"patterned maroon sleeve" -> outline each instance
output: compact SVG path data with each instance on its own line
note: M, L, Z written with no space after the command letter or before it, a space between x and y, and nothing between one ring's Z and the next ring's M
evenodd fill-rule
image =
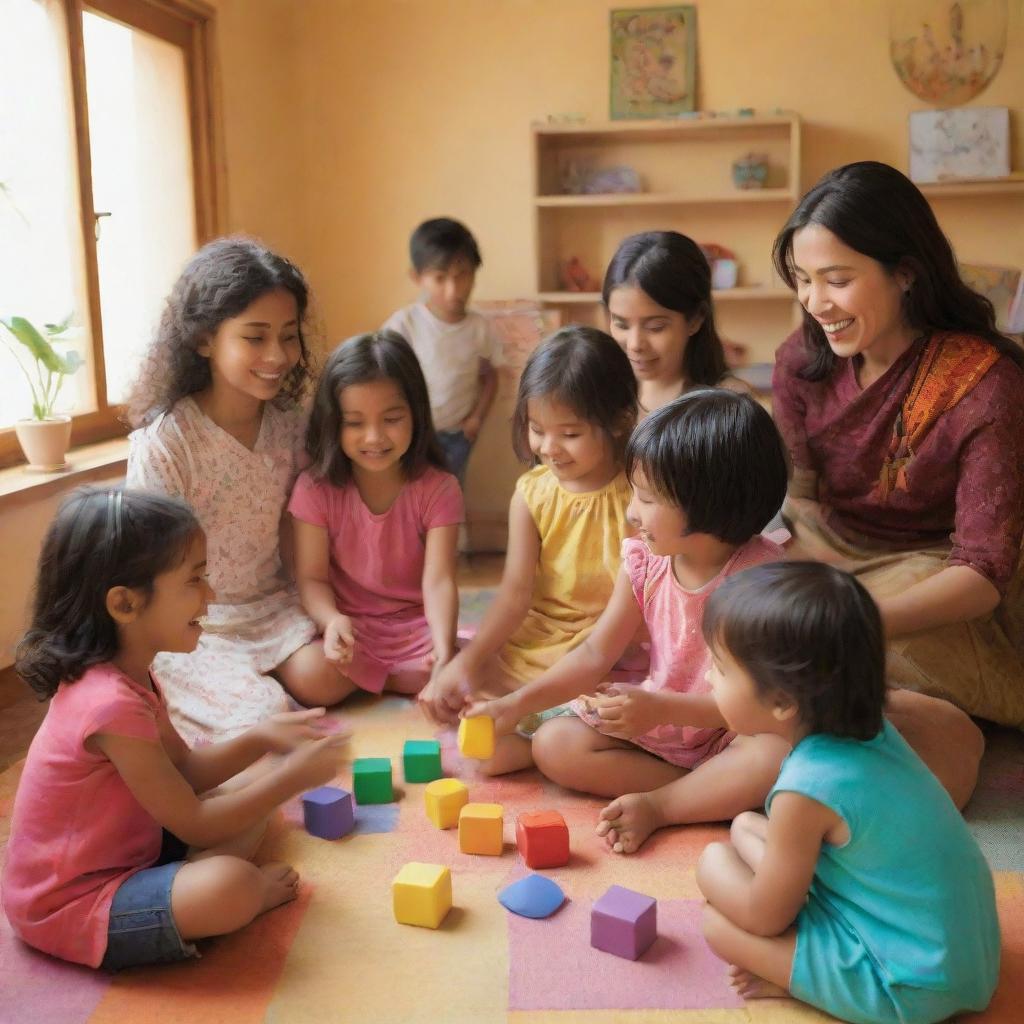
M1003 594L1017 567L1024 533L1024 405L1020 397L1024 383L1021 372L1009 359L1003 358L988 373L969 396L947 415L973 417L983 410L983 418L960 447L956 501L955 526L949 563L969 566L985 576Z
M772 383L772 409L775 420L795 467L806 470L814 470L813 460L807 444L805 424L806 409L802 392L803 381L797 379L797 373L807 361L801 332L795 331L777 351Z

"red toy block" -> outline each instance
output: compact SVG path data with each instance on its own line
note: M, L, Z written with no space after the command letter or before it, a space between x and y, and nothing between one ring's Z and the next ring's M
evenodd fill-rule
M567 864L570 856L568 828L562 815L556 811L542 811L521 814L517 820L517 845L527 865L532 869L560 867Z

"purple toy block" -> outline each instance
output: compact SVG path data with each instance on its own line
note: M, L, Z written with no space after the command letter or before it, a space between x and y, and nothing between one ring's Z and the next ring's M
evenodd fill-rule
M594 903L591 913L591 946L627 959L636 960L651 946L657 936L657 901L651 897L614 884Z
M330 786L323 786L304 794L302 798L304 822L307 831L317 837L332 840L342 837L352 830L354 823L354 807L351 793L343 789Z

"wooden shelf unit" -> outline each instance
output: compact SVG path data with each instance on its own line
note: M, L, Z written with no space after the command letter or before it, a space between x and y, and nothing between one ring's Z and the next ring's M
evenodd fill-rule
M919 183L918 188L929 200L948 198L963 198L989 196L997 197L1024 196L1024 172L1016 172L1004 178L960 180L932 183Z
M600 280L618 244L627 235L646 230L678 230L700 243L716 243L734 251L741 266L738 287L713 293L721 336L746 345L753 361L768 360L797 320L795 297L776 277L770 263L771 242L800 197L800 117L794 113L766 115L569 124L537 124L533 126L533 170L536 288L540 302L562 309L565 321L583 321L606 327L598 292L565 292L561 279L561 265L577 256L593 278ZM630 166L640 175L645 192L569 195L562 190L568 167L573 163L588 167ZM732 184L732 162L750 153L766 154L770 168L765 188L740 190Z

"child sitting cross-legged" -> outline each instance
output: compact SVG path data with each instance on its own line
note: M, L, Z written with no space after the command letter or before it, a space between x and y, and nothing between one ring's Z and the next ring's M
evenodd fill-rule
M739 734L772 736L793 745L767 800L768 817L750 811L735 817L730 842L709 844L698 863L697 883L708 902L703 930L710 947L730 965L734 986L744 998L790 995L845 1020L867 1024L932 1024L959 1012L984 1010L992 996L999 972L1000 938L991 872L948 793L883 715L885 658L882 620L869 594L853 576L818 562L793 562L755 567L725 582L706 607L702 633L713 653L712 689L726 723Z
M694 390L657 410L636 429L626 447L625 465L633 491L627 514L640 536L624 540L622 564L610 600L593 630L579 646L528 685L496 700L474 704L464 713L492 715L499 734L509 731L525 716L602 689L597 698L576 700L573 714L544 721L533 738L533 758L544 775L569 788L617 799L604 810L598 829L619 852L633 852L655 828L670 824L719 820L761 805L788 748L776 737L737 737L728 729L705 680L711 659L699 629L705 602L727 576L753 564L781 559L782 550L759 534L783 501L787 477L783 444L769 414L750 397L723 389ZM650 675L642 684L604 686L611 670L643 623L650 634Z
M157 651L186 653L195 649L212 593L206 578L206 537L184 501L138 491L81 489L64 502L46 536L40 560L32 624L18 648L16 670L41 696L53 699L29 750L16 795L3 879L3 906L14 931L28 944L64 960L110 969L196 957L194 940L239 930L260 914L295 897L299 876L284 863L251 864L270 812L290 797L330 780L340 768L346 736L328 736L313 727L323 708L277 714L230 740L190 750L171 724L159 685L149 670ZM269 752L285 755L275 766L215 790Z

